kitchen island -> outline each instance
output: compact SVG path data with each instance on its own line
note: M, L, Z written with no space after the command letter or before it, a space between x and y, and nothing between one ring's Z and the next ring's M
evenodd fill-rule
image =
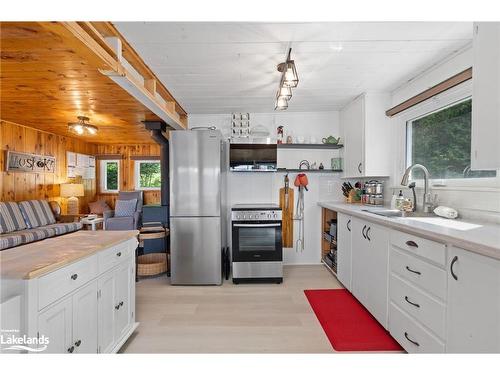
M320 202L325 217L336 217L337 278L370 312L408 352L425 353L452 352L500 352L500 225L425 216L391 218L364 211L382 209L358 204L347 204L343 202Z
M135 320L135 250L137 246L137 231L100 231L96 232L81 231L37 242L2 251L0 255L0 304L3 330L11 336L48 339L48 344L26 345L17 351L42 351L46 353L87 353L116 352L137 327ZM13 352L4 344L1 351Z

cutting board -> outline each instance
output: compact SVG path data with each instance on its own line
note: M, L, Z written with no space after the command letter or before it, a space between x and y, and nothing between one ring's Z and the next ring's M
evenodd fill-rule
M289 206L285 207L285 187L279 189L280 198L279 200L282 211L282 243L284 247L293 248L293 219L294 197L294 189L289 187L288 192L288 205Z

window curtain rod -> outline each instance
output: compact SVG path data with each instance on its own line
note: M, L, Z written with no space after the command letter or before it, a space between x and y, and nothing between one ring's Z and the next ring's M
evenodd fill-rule
M424 91L397 105L393 107L386 111L386 115L390 117L394 116L430 98L456 86L472 78L472 67L471 67Z

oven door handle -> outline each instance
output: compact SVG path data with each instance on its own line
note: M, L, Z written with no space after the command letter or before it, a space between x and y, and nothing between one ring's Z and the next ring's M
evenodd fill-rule
M274 223L272 224L233 224L234 227L260 227L258 228L265 227L279 227L283 225L280 223Z

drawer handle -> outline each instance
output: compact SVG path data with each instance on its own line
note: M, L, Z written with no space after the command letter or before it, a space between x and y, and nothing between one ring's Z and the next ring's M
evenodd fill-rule
M81 340L77 340L74 345L77 347L79 347L81 344Z
M115 307L116 310L119 310L122 305L123 307L124 302L122 301L118 303Z
M123 254L120 252L119 252L115 255L119 257Z
M71 347L67 349L68 354L69 353L73 353L74 351L74 346L71 346Z
M361 172L362 174L361 165L362 167L362 163L359 163L357 168L360 174Z
M74 280L76 280L78 278L78 274L74 273L76 274L71 275L71 279Z
M405 338L410 342L418 347L421 345L417 342L409 338L408 333L406 332L404 332Z
M421 275L421 272L413 270L414 269L409 268L409 266L406 266L406 268L409 272L419 275Z
M368 241L371 241L371 238L369 237L369 233L371 229L371 227L368 227L367 231L366 232L366 239L367 237Z
M351 231L351 227L350 226L351 220L349 219L346 225L347 228L349 232Z
M366 230L366 226L365 224L362 230L362 234L365 239L366 239L365 230Z
M409 299L406 295L405 297L405 301L411 305L416 306L414 307L420 308L420 305L409 300Z
M458 278L456 274L454 272L454 268L453 270L454 265L458 260L458 256L455 256L452 261L450 265L450 270L452 277L456 280L458 280Z
M415 242L411 240L407 241L406 240L406 245L412 247L418 248L418 244Z

